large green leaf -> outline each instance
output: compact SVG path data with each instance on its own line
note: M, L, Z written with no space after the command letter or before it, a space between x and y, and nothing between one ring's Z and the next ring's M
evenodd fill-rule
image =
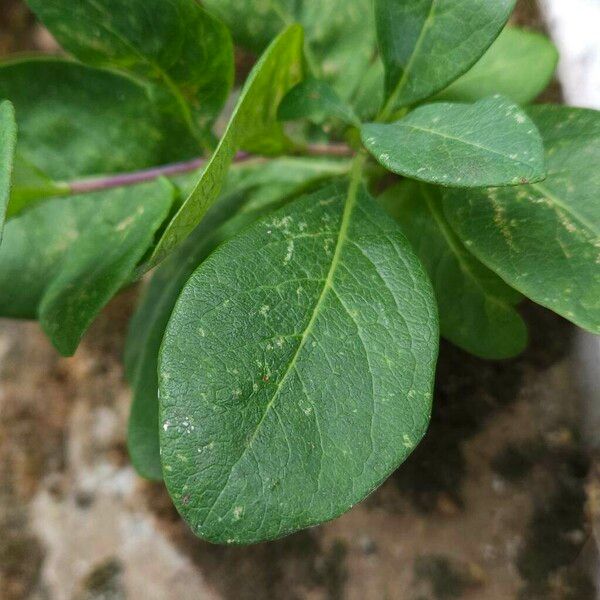
M0 316L4 317L33 319L37 317L39 303L46 288L57 272L66 254L88 224L93 214L102 210L104 194L89 194L89 195L49 200L31 208L6 223L3 243L0 249Z
M134 187L113 189L103 204L102 209L94 214L85 230L71 247L43 296L39 310L41 325L56 347L63 355L70 356L75 352L81 338L97 314L108 302L129 280L136 265L151 244L154 235L167 216L173 199L173 186L164 179Z
M489 185L516 185L543 179L545 172L543 143L535 126L529 118L518 106L498 95L471 105L443 103L421 106L404 118L392 124L373 123L362 126L362 142L381 164L394 173L417 179L447 186L474 187Z
M15 118L14 108L10 102L4 101L0 103L0 244L1 242L5 217L10 195L13 167L17 137L17 128Z
M275 205L326 178L342 174L348 170L348 163L323 159L281 158L266 162L260 160L240 164L230 170L221 199L209 211L201 223L181 246L161 264L152 277L131 323L126 345L125 364L128 378L133 390L133 399L128 432L128 447L132 462L139 474L149 479L156 480L162 479L158 435L158 353L165 329L176 301L184 285L200 263L220 241L227 239Z
M236 152L241 148L252 151L276 153L288 148L290 143L284 135L282 125L277 122L277 111L280 102L285 95L302 77L302 55L303 33L299 26L291 26L282 33L265 52L250 74L225 132L218 146L195 188L183 204L163 234L147 266L155 266L186 238L200 222L207 211L217 198Z
M397 107L411 104L424 99L441 90L464 73L482 56L498 35L506 23L515 5L515 0L375 0L376 23L380 49L386 69L386 87L388 99L384 116L389 117Z
M162 106L151 99L147 87L137 83L131 78L112 72L95 69L57 58L19 59L0 65L0 96L10 99L15 107L19 129L18 151L26 161L56 180L82 175L133 170L189 157L197 154L197 145L184 124L171 121L162 111Z
M276 0L270 0L266 3L260 0L204 0L204 4L227 23L238 43L254 51L262 51L268 44L284 27L296 22L305 27L307 40L307 54L315 75L324 77L344 99L348 99L356 88L374 53L375 41L371 0Z
M399 228L360 186L355 174L351 186L337 185L302 199L265 218L219 248L192 276L178 301L163 341L160 364L160 426L163 473L174 503L197 535L219 543L249 543L278 537L341 515L373 490L414 450L429 422L438 335L436 308L429 280Z
M555 71L558 59L558 53L555 47L547 37L538 33L510 27L505 29L478 63L464 75L435 97L440 100L472 102L496 94L502 94L518 104L527 104L534 100L548 85Z
M68 0L28 0L29 5L65 49L83 62L95 66L121 69L158 83L171 93L184 120L195 132L197 125L206 126L216 117L226 100L233 82L233 48L228 29L203 9L196 0L82 0L75 2Z
M379 201L399 222L429 274L433 284L439 308L441 334L460 347L478 356L489 359L501 359L518 355L524 348L527 341L526 325L513 306L523 298L468 252L451 228L443 213L441 189L422 183L408 180L384 192Z
M467 247L484 263L512 286L536 302L553 310L584 328L600 334L600 202L600 112L547 105L530 108L528 112L540 130L545 141L548 176L544 182L516 188L496 188L466 191L449 191L444 201L445 211L452 225Z

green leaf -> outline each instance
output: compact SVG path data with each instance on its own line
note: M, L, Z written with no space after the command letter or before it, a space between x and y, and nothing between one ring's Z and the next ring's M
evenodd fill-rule
M375 14L380 50L386 70L386 87L388 99L384 113L387 119L397 107L409 105L429 97L444 88L474 65L496 38L506 23L515 5L515 0L375 0Z
M18 151L22 158L51 179L58 180L79 176L139 169L190 157L197 154L197 144L184 124L168 119L161 106L150 97L148 88L127 77L112 72L95 69L61 59L45 58L22 59L0 64L0 96L9 98L15 107L19 129Z
M44 293L39 310L42 327L61 354L69 356L74 353L83 335L97 314L129 280L136 265L151 244L153 236L167 216L173 199L173 186L164 179L131 188L118 188L110 191L110 199L105 201L101 210L93 216L87 228L72 246L62 262L57 273Z
M278 118L283 121L288 121L306 118L320 124L330 118L335 118L350 125L360 126L360 122L352 108L345 103L327 82L313 78L309 78L291 89L281 102L278 112Z
M546 36L533 32L515 28L506 28L479 62L468 72L435 97L439 100L472 102L496 94L504 95L518 104L527 104L533 101L549 84L555 71L558 60L558 53L554 45Z
M17 139L17 128L15 117L14 108L10 102L4 101L0 103L0 243L2 242L2 238L4 222L11 189L11 184L15 151Z
M444 200L445 211L451 224L466 245L480 260L512 286L534 301L555 311L578 325L595 333L600 333L600 277L599 260L600 238L600 168L600 112L548 105L529 108L528 113L540 130L545 141L548 176L544 182L517 188L496 188L466 191L449 191Z
M535 126L529 118L518 106L498 95L471 105L441 103L422 106L394 124L367 124L362 127L362 139L367 148L380 163L392 172L416 179L446 186L475 187L490 185L516 185L543 179L545 175L543 143Z
M255 52L261 52L283 28L297 22L306 30L308 58L315 75L331 83L337 92L344 100L348 100L356 89L375 52L375 40L371 0L321 0L317 2L297 2L293 0L270 0L266 3L260 0L204 0L204 4L229 26L237 43Z
M159 266L147 287L131 323L126 345L125 363L128 379L133 389L133 401L129 423L128 446L133 465L141 476L153 480L162 480L158 435L158 356L161 341L173 308L182 288L196 268L220 242L231 237L272 207L327 178L345 173L348 169L348 162L319 159L281 158L266 162L259 160L237 165L229 171L221 199L209 211L201 223L184 243Z
M4 317L32 319L37 317L39 303L46 288L57 272L64 258L81 233L88 225L93 214L102 210L104 193L49 200L31 208L6 223L3 243L0 247L0 315Z
M184 119L193 131L198 124L203 127L209 125L222 109L233 83L233 50L231 38L226 27L203 9L195 0L79 0L75 3L69 0L28 0L29 5L65 49L83 62L95 66L121 69L158 83L171 93Z
M468 252L451 228L443 213L441 189L418 182L408 180L388 190L379 199L382 204L398 221L428 272L433 284L439 308L441 333L446 338L466 351L486 359L502 359L516 356L525 348L527 341L526 325L514 307L523 298Z
M247 229L244 233L221 246L192 276L178 301L163 342L160 363L160 430L163 469L166 484L178 510L198 536L218 543L249 543L275 538L336 517L370 494L410 453L423 436L429 420L438 337L436 309L429 281L399 228L358 184L356 174L350 187L338 185L299 200Z
M147 266L155 266L185 239L201 221L206 212L218 197L230 165L237 151L241 148L251 151L277 153L289 147L290 143L285 136L281 124L277 122L277 112L279 104L285 95L302 77L302 55L303 33L299 26L291 26L282 33L265 52L249 76L220 143L194 189L185 201L163 234Z
M54 181L48 177L40 170L26 160L18 153L15 157L13 176L13 181L7 213L7 217L13 217L34 204L46 199L57 197L70 195L70 187L67 183Z

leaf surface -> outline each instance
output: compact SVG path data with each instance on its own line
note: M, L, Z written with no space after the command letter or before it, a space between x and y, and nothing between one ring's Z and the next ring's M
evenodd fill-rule
M375 38L371 0L298 0L270 0L266 3L259 0L205 0L204 4L229 26L237 43L256 52L262 51L283 28L294 23L300 23L306 31L307 45L307 55L314 75L324 78L344 100L348 100L356 89L375 52Z
M381 54L386 68L387 116L400 106L409 105L429 97L444 88L474 65L491 45L506 23L515 5L515 0L375 0L376 25Z
M44 57L32 59L21 59L0 64L0 96L10 99L15 107L19 129L18 152L29 163L54 180L72 178L76 176L125 171L150 167L197 155L197 144L184 124L167 118L162 106L151 98L147 87L116 73L92 68L62 59Z
M436 96L436 100L468 102L476 101L499 93L518 104L527 104L533 101L549 84L555 71L558 60L558 52L552 42L545 36L538 33L516 28L507 27L482 58L465 74Z
M545 175L544 153L542 140L533 122L518 106L498 95L471 105L443 103L421 106L404 118L392 124L374 123L363 125L361 133L364 144L380 163L392 172L416 179L446 186L475 187L490 185L515 185L543 179Z
M39 303L46 288L58 270L67 253L89 223L95 211L101 210L103 194L89 194L67 198L52 199L35 206L12 219L6 223L3 243L0 249L0 315L4 317L33 319L37 317Z
M347 124L360 126L360 122L352 108L344 102L327 82L313 78L309 78L300 83L290 90L281 102L278 112L278 118L283 121L287 121L307 118L319 124L330 118L336 118Z
M290 143L285 136L281 124L277 122L277 112L279 104L287 92L302 78L302 55L303 33L299 26L291 26L282 33L265 52L249 76L224 134L218 146L195 188L190 194L164 232L150 260L148 267L156 265L184 240L200 222L208 209L218 197L229 168L236 153L240 148L256 152L275 153L289 147Z
M341 184L301 199L262 220L219 248L194 274L180 296L163 341L160 363L160 426L163 472L175 505L197 535L218 543L248 543L275 538L338 516L370 493L408 456L423 435L429 421L438 336L436 309L429 281L399 228L366 193L354 176L351 188Z
M541 132L545 142L548 177L543 182L517 188L495 188L467 191L448 191L444 201L445 212L452 226L466 245L480 260L512 286L534 301L555 311L578 325L595 333L600 333L600 201L600 112L547 105L540 105L527 110Z
M0 103L0 244L2 241L3 227L10 195L12 175L17 137L17 128L15 117L14 109L11 103L6 100Z
M384 192L379 202L396 218L428 272L434 287L439 309L441 334L446 338L466 351L486 359L503 359L515 356L524 350L527 340L526 325L514 307L523 297L476 259L464 246L452 229L444 216L442 202L442 189L423 183L408 180Z
M176 301L184 285L198 266L220 242L232 236L272 207L324 179L344 174L348 169L347 162L321 159L281 158L266 162L258 161L238 164L229 171L222 196L186 241L158 267L146 289L130 325L126 344L125 363L127 376L133 390L133 400L128 429L128 446L133 465L141 476L154 480L162 480L158 436L158 355L164 332Z
M62 355L69 356L74 353L83 335L97 314L130 279L136 265L151 244L154 234L167 216L173 199L173 186L164 179L131 188L118 188L110 191L110 198L105 202L101 212L94 214L88 226L71 248L44 294L39 309L41 326Z
M207 126L222 109L233 82L233 50L230 34L222 23L210 15L194 0L79 0L75 2L68 0L28 0L29 5L65 49L83 62L95 66L121 69L155 82L170 92L184 119L193 130L196 125Z

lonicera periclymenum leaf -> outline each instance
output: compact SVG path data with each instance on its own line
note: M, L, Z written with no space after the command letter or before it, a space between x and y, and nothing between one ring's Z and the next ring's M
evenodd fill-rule
M162 107L151 98L147 88L129 77L89 67L59 58L41 57L0 63L0 97L6 97L14 104L19 130L18 153L29 163L52 179L57 180L79 176L133 170L190 157L197 154L197 144L183 123L171 120L162 111Z
M538 33L516 28L507 27L474 67L436 96L436 100L470 102L497 94L502 95L521 105L530 103L547 87L554 73L558 60L558 53L555 47L547 37Z
M385 84L387 97L385 114L389 117L398 107L412 104L428 97L441 90L468 70L482 56L498 35L506 23L515 5L515 0L375 0L376 23L380 50L386 70Z
M512 286L534 301L555 311L578 325L595 333L600 333L600 204L597 199L600 181L600 113L596 111L547 105L528 108L529 114L541 132L545 143L548 174L546 181L522 187L448 191L444 200L444 208L451 224L471 252Z
M219 195L230 165L237 151L242 148L251 151L276 153L290 147L291 142L285 137L282 126L277 120L277 109L283 97L302 78L302 58L303 32L299 26L291 26L282 33L265 52L250 74L219 145L195 187L164 232L147 266L154 266L160 262L192 232Z
M74 353L83 335L97 314L130 279L136 265L151 244L154 234L167 216L173 200L173 187L166 179L130 188L119 188L111 190L100 211L94 213L88 225L70 249L44 293L39 309L40 322L44 330L61 354L69 356Z
M160 480L162 476L158 436L158 354L166 326L182 288L201 261L205 259L218 243L232 236L244 226L254 221L265 211L322 180L347 173L348 162L323 159L281 158L267 162L259 161L238 164L229 171L221 199L209 211L201 223L184 243L159 266L145 291L139 306L131 322L126 344L125 363L127 376L133 390L133 400L128 429L128 447L132 462L139 474L151 480Z
M496 96L470 105L444 103L430 104L418 108L406 117L392 124L372 123L363 125L361 132L364 145L380 163L392 172L412 178L446 186L475 187L490 185L516 185L543 179L545 175L544 152L542 140L533 122L518 106L502 97Z
M248 543L275 538L338 516L368 495L409 455L423 435L429 421L438 337L436 308L429 280L397 224L373 201L354 176L351 185L336 185L297 201L262 220L219 248L194 274L180 296L163 341L160 364L160 431L163 470L167 486L177 507L197 535L218 543Z
M11 103L3 100L0 104L0 244L2 241L3 227L10 195L13 168L17 138L17 128L15 117L14 109Z
M351 106L347 105L327 82L313 78L309 78L292 88L284 98L279 106L278 115L280 120L287 121L305 118L312 120L316 123L320 124L329 118L336 118L349 125L360 126L360 121Z
M525 347L527 340L527 328L514 306L522 299L522 295L511 288L473 256L464 246L452 229L443 212L441 189L421 182L407 180L387 190L379 200L382 204L399 222L429 274L433 284L439 309L441 334L446 338L468 352L487 359L505 359L519 354Z
M196 0L79 0L75 2L68 0L28 0L29 5L66 50L83 62L95 66L121 69L155 82L171 94L184 120L194 131L196 126L205 127L213 121L223 106L233 83L233 50L228 28L204 10Z
M255 52L262 52L283 28L294 23L300 23L306 31L307 53L313 75L322 77L331 84L344 100L348 100L356 89L374 54L375 48L375 36L373 22L372 0L321 0L317 1L271 0L266 3L259 0L204 0L204 5L216 14L229 26L237 43Z

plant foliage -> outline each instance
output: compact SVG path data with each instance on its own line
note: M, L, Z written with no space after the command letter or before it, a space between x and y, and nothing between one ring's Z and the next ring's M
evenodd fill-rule
M141 476L165 482L175 506L196 534L215 543L246 544L275 538L335 518L362 500L409 456L428 429L439 334L470 353L489 359L509 359L524 350L529 336L518 305L527 297L587 330L600 334L600 113L551 105L530 106L552 78L558 55L542 35L506 26L515 0L339 0L309 1L139 0L29 0L29 5L70 56L9 59L0 68L0 316L38 320L60 353L73 355L90 324L112 297L151 270L131 324L125 350L125 373L134 393L127 441L132 461ZM247 79L234 91L234 42L239 53L257 57Z

